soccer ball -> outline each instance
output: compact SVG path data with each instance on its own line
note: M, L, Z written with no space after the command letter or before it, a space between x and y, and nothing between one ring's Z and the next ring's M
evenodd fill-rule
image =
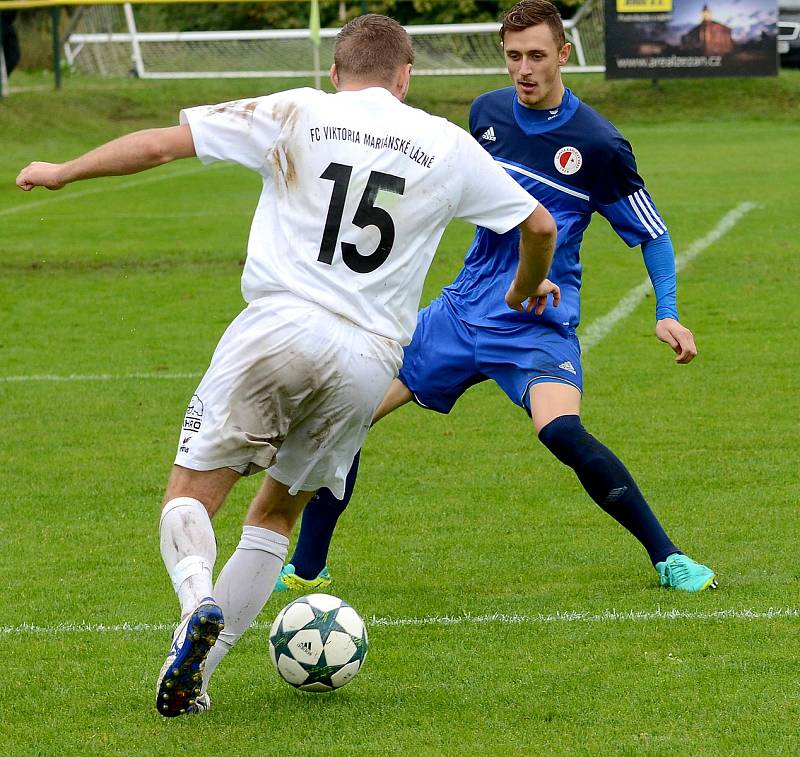
M362 666L367 654L368 643L366 628L361 618L351 606L337 597L326 594L312 594L297 599L283 608L272 625L269 641L270 656L277 672L290 685L310 692L325 692L342 687L354 678Z

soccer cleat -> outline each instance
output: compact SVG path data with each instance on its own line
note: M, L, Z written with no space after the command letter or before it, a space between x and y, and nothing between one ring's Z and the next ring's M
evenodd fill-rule
M194 611L181 622L174 632L172 646L158 678L156 708L166 718L203 711L210 707L210 700L207 694L201 694L203 668L205 660L224 626L223 615L220 606L209 596L203 600Z
M211 706L211 701L208 693L204 693L199 696L193 702L190 700L187 710L187 714L198 714L209 710Z
M708 567L694 561L684 554L676 553L667 557L665 561L657 563L655 567L660 575L660 586L688 592L699 592L708 588L717 589L717 583L715 573Z
M305 579L295 574L295 567L290 563L283 566L274 587L274 592L283 592L288 590L309 591L325 589L329 587L332 583L332 579L326 566L319 573L316 578L310 579Z

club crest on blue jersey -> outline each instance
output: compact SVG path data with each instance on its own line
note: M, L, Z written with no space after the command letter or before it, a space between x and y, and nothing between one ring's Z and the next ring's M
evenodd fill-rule
M470 133L510 176L549 210L558 226L558 241L548 277L562 288L559 309L549 307L535 320L552 326L564 337L580 323L579 294L581 283L580 243L594 213L604 216L627 245L632 246L654 239L667 230L639 174L630 144L611 123L566 89L561 104L549 109L529 109L520 104L513 86L479 95L470 111ZM502 324L527 325L532 316L509 309L504 300L508 281L513 279L519 259L519 236L516 230L500 236L480 226L465 259L465 268L443 295L466 323L496 327ZM553 375L577 384L581 374L578 359L564 354L550 367ZM577 372L573 375L566 363Z
M554 163L555 167L561 174L568 175L574 174L581 168L583 161L582 155L578 149L572 146L565 146L557 151L554 158Z

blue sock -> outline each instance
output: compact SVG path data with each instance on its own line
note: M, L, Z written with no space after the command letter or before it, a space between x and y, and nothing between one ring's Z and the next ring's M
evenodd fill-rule
M360 450L355 457L346 479L344 498L337 500L328 488L320 489L307 505L303 513L300 531L293 555L289 561L295 568L296 575L307 580L315 578L326 565L330 544L338 519L349 503L353 493L357 476L360 458Z
M647 551L653 564L663 561L671 554L680 552L667 535L623 463L606 447L586 431L577 415L563 415L550 422L539 432L539 439L560 461L573 469L590 497L606 512L638 539Z

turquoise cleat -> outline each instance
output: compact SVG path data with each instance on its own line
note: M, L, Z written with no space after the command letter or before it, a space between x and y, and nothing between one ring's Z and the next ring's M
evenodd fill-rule
M291 563L287 563L283 567L274 587L274 592L283 592L289 590L294 590L307 592L310 591L327 589L332 583L332 579L329 572L328 568L324 567L316 577L312 579L305 579L295 574L295 568Z
M694 561L684 554L677 553L669 556L665 561L657 563L655 567L660 575L660 586L693 593L702 591L708 588L717 589L717 582L715 574L710 568Z

